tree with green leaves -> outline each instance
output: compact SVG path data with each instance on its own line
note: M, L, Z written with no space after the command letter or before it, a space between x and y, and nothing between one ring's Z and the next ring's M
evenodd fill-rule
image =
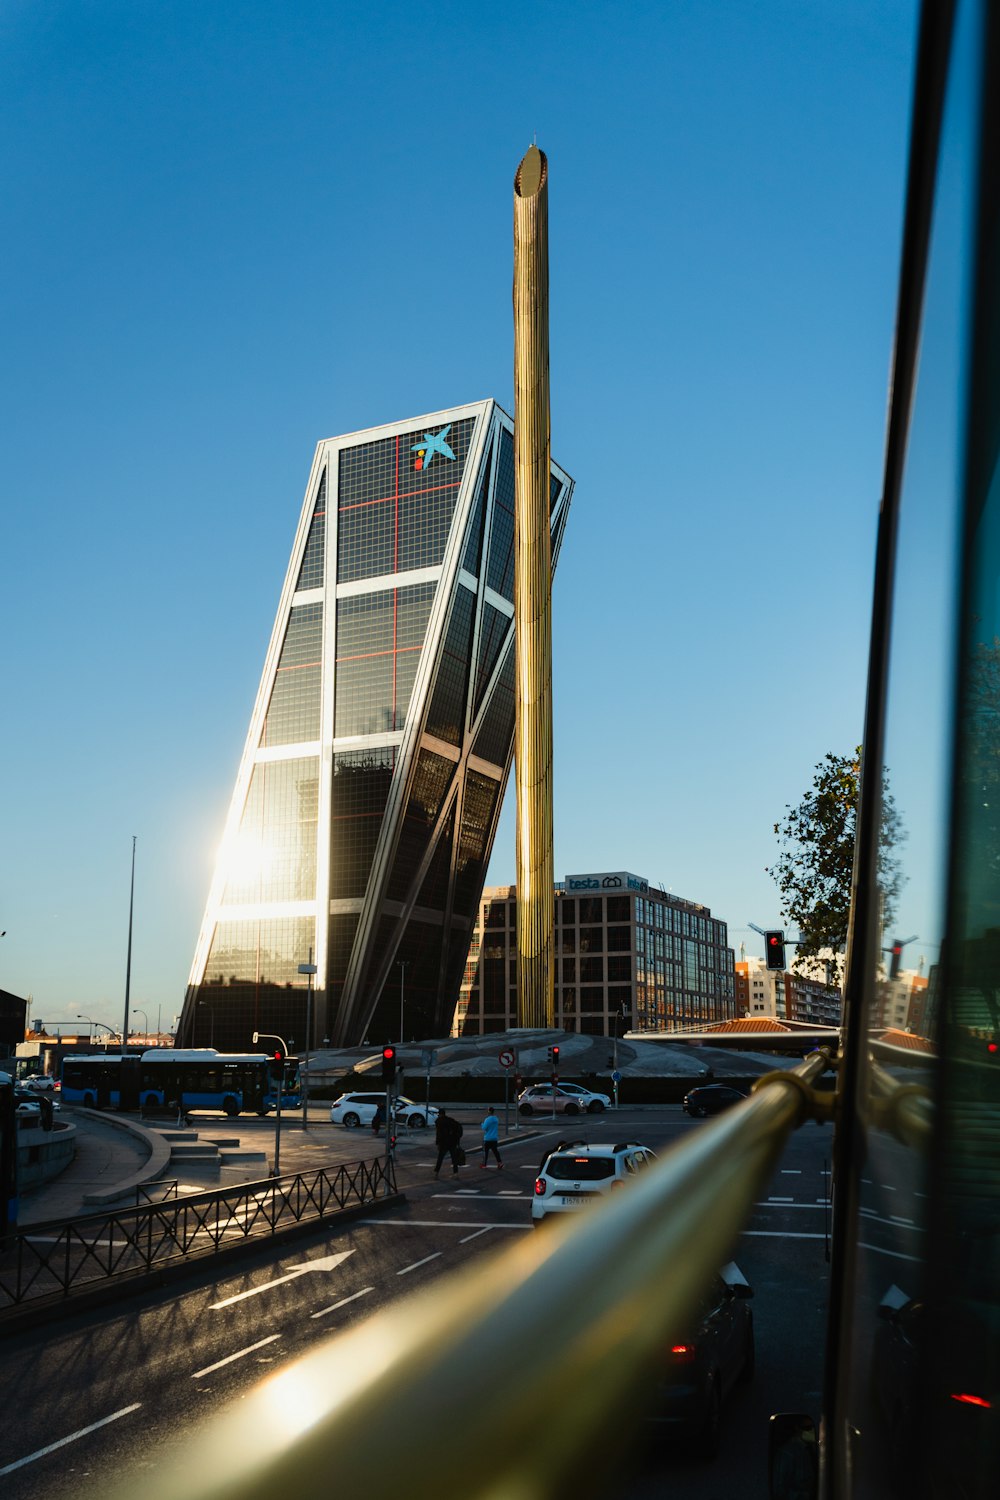
M816 768L812 784L797 806L786 806L786 818L773 826L782 848L777 861L768 871L780 890L783 918L798 928L797 959L806 959L833 956L838 981L848 932L861 757L860 746L850 755L827 754ZM878 872L883 905L882 926L890 928L904 880L896 849L906 836L888 784L888 773L884 771Z

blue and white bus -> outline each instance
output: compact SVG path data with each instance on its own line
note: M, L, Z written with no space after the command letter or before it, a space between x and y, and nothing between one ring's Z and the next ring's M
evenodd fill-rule
M158 1049L143 1052L139 1064L138 1101L142 1108L177 1106L179 1110L220 1110L232 1117L251 1111L263 1116L277 1106L277 1090L269 1076L270 1058L261 1054L222 1054L213 1049ZM301 1107L298 1058L286 1057L283 1065L282 1110Z
M96 1109L106 1108L126 1110L138 1108L139 1057L135 1055L117 1055L102 1053L94 1055L69 1055L63 1060L60 1097L63 1102Z

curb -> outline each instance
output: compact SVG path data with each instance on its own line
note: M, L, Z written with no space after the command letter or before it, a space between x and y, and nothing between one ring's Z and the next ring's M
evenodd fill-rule
M143 1142L148 1147L149 1155L147 1161L139 1171L107 1188L93 1190L82 1195L82 1203L86 1205L105 1206L134 1191L137 1187L164 1175L170 1166L170 1147L159 1133L139 1124L112 1113L87 1109L81 1106L73 1106L74 1113L89 1119L101 1121Z

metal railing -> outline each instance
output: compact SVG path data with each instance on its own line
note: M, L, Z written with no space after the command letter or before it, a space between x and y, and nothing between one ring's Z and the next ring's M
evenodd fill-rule
M348 1207L372 1202L385 1192L395 1190L394 1167L380 1158L251 1182L80 1218L67 1223L35 1224L16 1231L0 1254L0 1320L27 1304L39 1306L93 1291L111 1279L144 1274L186 1258L216 1256L238 1244L267 1237L296 1224L321 1220Z
M297 1500L328 1500L334 1480L337 1492L396 1500L401 1484L410 1500L549 1500L560 1495L613 1494L614 1479L600 1480L617 1437L629 1428L636 1397L671 1333L728 1258L795 1125L830 1113L811 1087L830 1061L817 1053L795 1071L759 1081L750 1099L689 1135L622 1191L569 1223L524 1236L517 1245L359 1323L270 1378L185 1447L184 1466L148 1474L146 1500L229 1500L272 1500L276 1494L294 1494Z

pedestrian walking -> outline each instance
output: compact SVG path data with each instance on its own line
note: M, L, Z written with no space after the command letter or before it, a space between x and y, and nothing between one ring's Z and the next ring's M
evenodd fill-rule
M382 1125L385 1119L385 1109L381 1100L376 1107L375 1113L373 1117L371 1129L374 1136L380 1135Z
M435 1138L438 1151L437 1159L433 1176L438 1177L445 1156L449 1155L452 1161L453 1175L458 1175L462 1154L460 1144L463 1128L460 1122L447 1114L446 1110L440 1109L435 1128Z
M482 1122L483 1154L482 1168L487 1168L490 1152L495 1157L498 1169L502 1169L503 1164L498 1150L499 1130L499 1121L493 1106L490 1104L487 1115Z

